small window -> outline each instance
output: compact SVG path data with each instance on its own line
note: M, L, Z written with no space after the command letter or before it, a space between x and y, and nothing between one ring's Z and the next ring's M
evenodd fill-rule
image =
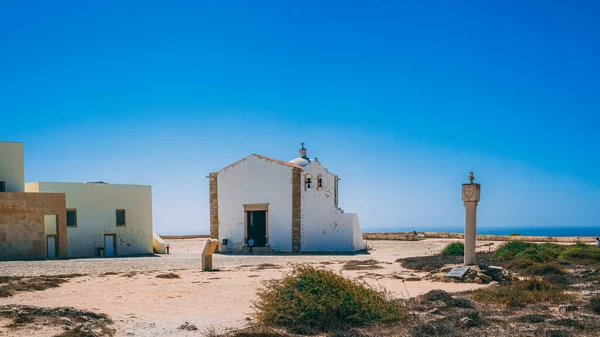
M6 185L5 181L0 181L0 192L6 192Z
M66 216L66 220L68 228L69 227L77 227L77 213L76 209L67 209Z
M320 173L317 178L317 188L318 190L322 190L323 188L323 181L322 176Z
M126 224L126 211L123 209L120 209L116 210L116 225L119 226L125 226Z

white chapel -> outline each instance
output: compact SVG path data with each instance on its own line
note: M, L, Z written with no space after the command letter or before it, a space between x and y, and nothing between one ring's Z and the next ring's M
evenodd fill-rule
M244 252L250 237L255 243L255 251L300 253L305 252L353 252L365 249L357 214L344 212L338 205L338 188L339 176L329 171L315 158L309 158L303 142L299 157L287 162L255 154L246 157L216 172L209 175L210 204L210 230L211 238L219 240L219 252Z

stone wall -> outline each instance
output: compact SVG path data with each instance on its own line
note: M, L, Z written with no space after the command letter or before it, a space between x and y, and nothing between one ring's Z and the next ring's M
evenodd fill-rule
M30 193L15 192L11 193L0 193L0 260L44 259L47 255L44 215L57 215L56 220L57 229L56 233L57 251L57 257L67 257L66 216L66 196L62 193Z
M218 209L218 191L217 180L218 176L217 173L211 173L209 176L209 181L210 215L210 238L218 240L219 238L219 232Z
M292 253L299 253L301 250L301 244L302 240L301 235L301 190L302 192L301 185L302 181L301 174L302 170L298 168L294 168L292 172Z

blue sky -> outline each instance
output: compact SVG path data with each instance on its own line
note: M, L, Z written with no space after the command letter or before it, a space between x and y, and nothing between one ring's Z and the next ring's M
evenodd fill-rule
M597 226L600 222L600 137L597 133L600 107L600 40L599 5L591 1L504 1L499 3L455 1L159 1L1 1L0 8L0 140L25 141L26 181L102 181L153 185L154 226L158 233L208 233L208 183L205 176L253 152L285 160L296 157L300 142L306 142L309 153L341 176L340 205L348 212L358 212L362 227L461 227L464 219L459 187L472 170L483 188L478 217L480 226Z

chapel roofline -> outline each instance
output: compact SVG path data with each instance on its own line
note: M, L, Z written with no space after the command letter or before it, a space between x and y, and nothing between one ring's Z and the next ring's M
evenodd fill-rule
M213 173L218 173L226 170L246 160L251 157L256 157L260 159L268 161L289 167L298 169L303 170L303 167L294 164L279 160L269 157L253 153L252 154L241 159Z

